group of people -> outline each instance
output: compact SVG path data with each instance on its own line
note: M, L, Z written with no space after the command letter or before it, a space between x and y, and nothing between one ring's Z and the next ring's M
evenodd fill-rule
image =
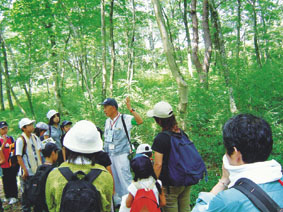
M156 104L153 109L147 112L147 117L152 117L161 129L154 139L152 146L143 143L137 148L136 155L131 161L128 157L132 152L131 131L133 126L142 124L143 120L137 111L133 109L129 97L125 102L130 114L120 114L117 101L112 98L107 98L101 104L104 108L104 113L108 118L105 123L104 133L92 122L85 120L78 121L72 128L72 123L68 121L64 123L66 127L64 136L59 125L61 115L54 110L50 110L47 114L49 121L48 125L37 123L37 136L33 134L34 130L34 121L27 118L20 120L19 127L23 132L15 143L15 154L21 170L21 187L25 188L31 178L43 165L53 167L48 175L44 192L46 207L38 209L34 208L35 211L71 211L80 204L87 206L86 199L67 202L70 182L75 179L80 180L91 180L91 184L99 193L100 198L99 211L113 211L121 206L120 211L124 210L135 211L142 206L135 204L136 197L140 195L143 188L143 195L149 195L156 200L158 211L173 212L184 212L191 211L190 204L190 185L176 185L172 183L168 175L170 169L168 165L172 147L172 136L177 138L184 137L188 139L188 135L179 127L172 108L169 103L162 101ZM252 203L249 198L234 187L238 179L247 178L258 184L282 209L283 205L283 182L281 165L274 160L268 160L273 146L272 132L268 123L264 120L250 114L240 114L227 121L223 127L223 143L226 151L223 157L222 176L210 192L201 192L192 211L258 211L257 206ZM0 122L1 143L0 162L3 172L3 182L5 197L10 201L17 198L16 167L12 166L5 167L7 160L5 149L7 145L13 143L12 139L7 134L7 122ZM31 207L27 203L24 189L22 197L22 211L31 211ZM5 190L5 186L10 186L11 182L15 182L15 186ZM53 138L51 143L48 138Z

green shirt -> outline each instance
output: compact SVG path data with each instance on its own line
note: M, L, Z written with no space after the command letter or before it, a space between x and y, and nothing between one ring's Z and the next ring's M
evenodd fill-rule
M69 167L72 172L76 172L80 170L87 174L92 168L100 169L104 171L95 179L93 183L99 192L100 192L102 205L102 212L106 212L111 210L111 203L113 191L113 179L111 175L102 165L96 164L93 166L89 164L79 165L65 162L60 165L60 167ZM57 168L53 169L48 176L46 184L46 201L48 208L50 212L60 212L60 207L61 199L64 187L67 183L67 181Z

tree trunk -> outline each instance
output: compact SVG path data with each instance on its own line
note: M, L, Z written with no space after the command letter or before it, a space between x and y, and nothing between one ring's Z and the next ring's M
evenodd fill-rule
M237 61L237 65L239 68L240 64L240 57L241 41L240 35L241 29L241 0L237 0L238 4L237 11L238 20L237 18L237 53L236 57Z
M181 115L181 117L184 121L184 119L186 112L188 101L188 86L181 73L178 66L177 65L174 56L173 48L168 35L165 25L159 0L152 0L152 5L153 3L156 18L159 29L161 36L162 41L164 50L171 72L173 76L176 80L178 85L179 97L179 108Z
M135 53L134 49L135 35L135 33L136 17L135 4L135 0L133 0L131 1L132 5L132 13L133 17L132 22L132 32L129 43L128 48L128 77L127 75L128 81L128 90L130 91L133 78L134 72Z
M218 11L216 10L214 0L211 0L210 8L213 22L213 26L215 30L214 37L215 35L215 44L216 50L220 63L222 69L224 73L224 77L226 86L228 90L230 106L230 112L232 113L236 113L237 109L233 93L233 89L230 83L230 71L227 63L227 59L222 31Z
M2 75L4 74L2 74L4 71L2 67L1 60L0 61L0 97L1 107L1 111L5 111L4 99L3 90L3 82Z
M111 0L110 11L110 34L111 52L111 62L110 79L110 95L112 98L113 94L113 87L114 81L115 63L116 59L115 52L114 33L113 24L113 18L114 4L114 0Z
M0 30L0 42L2 50L3 57L4 61L4 72L3 72L5 77L6 87L6 92L9 105L10 110L12 111L14 110L14 106L12 101L11 92L9 85L10 81L9 81L8 64L8 62L6 50L4 41L2 37L2 33Z
M184 0L183 3L184 8L183 11L183 18L185 30L186 35L187 47L187 53L188 65L188 69L191 77L193 77L192 62L192 51L190 35L188 26L187 13L187 0Z
M26 83L25 85L24 83L23 88L27 97L28 101L31 111L33 118L34 119L36 120L36 118L32 103L32 99L30 93L27 88Z
M106 97L107 91L107 78L106 61L106 37L105 20L105 1L103 0L101 0L101 28L102 46L102 99L103 101Z
M199 79L201 83L205 83L206 75L203 71L198 54L198 45L199 41L198 30L198 21L196 9L196 0L192 0L191 4L191 8L192 26L193 31L192 50L192 59L193 63L196 68L197 72L199 76Z
M253 21L254 37L254 45L255 51L257 62L260 67L262 67L262 63L261 61L259 47L258 42L258 38L257 21L256 7L255 3L256 5L256 0L251 0L251 2L250 2L252 6L253 10Z
M208 88L208 75L210 64L212 49L212 45L211 38L210 34L208 16L209 18L209 9L208 0L204 0L203 3L203 17L202 21L203 29L204 36L203 34L205 46L205 52L203 64L203 72L204 72L206 77L205 82L206 87Z

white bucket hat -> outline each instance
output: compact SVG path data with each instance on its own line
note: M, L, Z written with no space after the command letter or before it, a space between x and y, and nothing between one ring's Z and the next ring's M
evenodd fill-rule
M47 114L47 118L50 120L55 114L58 114L58 112L52 109L53 110L49 110Z
M21 130L24 126L29 125L35 122L35 120L31 120L28 118L24 118L20 120L19 123L19 127Z
M172 116L173 115L173 111L171 105L169 103L162 101L154 105L154 106L153 110L148 111L147 114L148 117L153 117L164 118L168 118Z
M72 151L79 153L84 153L88 154L98 152L102 150L102 148L103 144L99 133L95 124L89 121L85 120L80 120L82 121L77 122L69 131L64 138L63 143L64 146Z
M138 154L152 152L152 150L149 144L140 144L137 148L136 153Z

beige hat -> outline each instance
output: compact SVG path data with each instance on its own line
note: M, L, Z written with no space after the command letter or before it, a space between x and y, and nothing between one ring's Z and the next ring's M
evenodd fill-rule
M173 115L173 111L171 105L169 103L162 101L154 105L154 106L153 110L148 111L147 114L148 117L153 117L164 118L168 118L172 116Z
M63 143L64 146L72 151L79 153L84 153L88 154L98 152L102 150L102 148L103 144L99 133L95 124L89 121L85 120L80 120L82 121L77 122L68 132L64 138Z
M46 115L49 120L56 114L58 114L58 112L52 109L53 110L49 110L47 114L48 115Z
M31 120L28 118L24 118L20 120L19 123L19 127L21 130L24 126L29 125L35 122L35 120Z

